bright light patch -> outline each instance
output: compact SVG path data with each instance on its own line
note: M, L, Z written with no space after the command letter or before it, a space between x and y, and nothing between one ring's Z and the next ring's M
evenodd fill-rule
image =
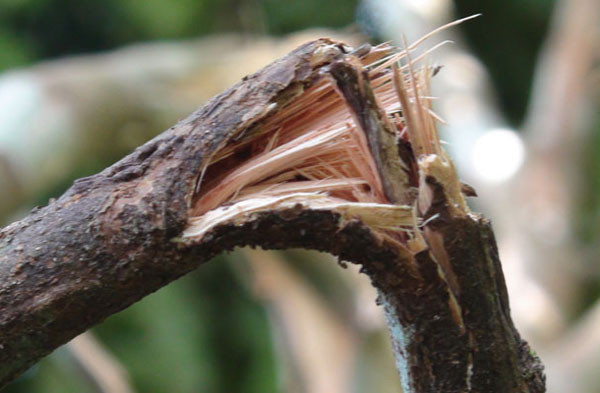
M31 120L38 107L41 95L39 84L30 76L23 72L13 72L1 75L0 78L0 146L6 146L10 149L14 149L19 142L22 135L21 131Z
M512 177L520 167L523 162L525 155L525 151L523 143L520 137L515 131L508 129L494 129L482 135L475 143L472 154L472 161L475 172L482 180L496 183L505 181Z
M449 8L450 4L449 0L404 0L404 4L405 3L410 7L421 14L426 17L433 17L437 15L441 14Z

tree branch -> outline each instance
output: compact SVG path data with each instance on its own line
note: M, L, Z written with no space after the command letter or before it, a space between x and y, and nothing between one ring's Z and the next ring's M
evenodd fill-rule
M468 211L451 161L442 153L424 94L430 74L428 67L415 72L407 52L387 46L354 50L340 43L322 39L304 45L208 102L203 108L99 174L76 181L64 196L0 231L0 384L6 384L42 357L85 330L224 251L246 245L273 248L301 247L329 252L345 260L361 264L379 292L386 313L405 392L477 391L482 392L544 392L542 366L512 325L504 281L492 231L486 221ZM389 66L403 59L409 62L401 68Z

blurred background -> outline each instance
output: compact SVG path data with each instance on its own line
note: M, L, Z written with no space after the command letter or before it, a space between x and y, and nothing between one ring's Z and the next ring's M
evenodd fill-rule
M446 22L481 12L482 16L436 35L421 46L423 51L446 39L454 41L432 52L427 62L445 66L432 82L436 113L446 121L441 132L464 180L479 191L470 206L493 220L509 289L513 317L520 331L540 355L546 366L549 392L600 393L600 229L600 3L596 0L329 0L144 0L0 0L0 224L5 225L63 192L76 178L97 172L193 111L205 100L307 40L327 35L354 44L390 40L411 42ZM4 391L9 393L246 392L338 393L354 392L397 392L401 390L383 318L368 280L352 266L342 270L331 256L298 250L267 253L259 250L240 250L220 257L111 318L44 359Z

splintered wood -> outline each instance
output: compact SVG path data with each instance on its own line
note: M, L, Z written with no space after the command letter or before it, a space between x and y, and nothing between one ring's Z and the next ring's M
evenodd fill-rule
M381 175L369 146L366 133L350 110L335 81L324 66L318 79L297 97L280 108L273 107L275 113L247 131L213 155L200 175L189 225L182 236L199 238L219 224L243 222L252 212L291 208L299 204L309 209L326 209L337 212L344 219L358 218L379 235L388 237L391 232L411 245L420 238L417 204L418 175L414 175L405 192L412 205L397 205L386 198ZM367 78L375 96L377 106L385 113L387 122L397 141L403 139L412 146L413 162L426 155L435 155L445 162L445 155L440 146L436 125L437 116L432 112L428 84L434 68L424 65L415 70L415 64L425 58L426 52L412 60L410 54L417 47L418 42L402 50L386 43L375 47L360 48L340 59L358 68L360 75ZM398 162L408 172L414 171L407 162Z

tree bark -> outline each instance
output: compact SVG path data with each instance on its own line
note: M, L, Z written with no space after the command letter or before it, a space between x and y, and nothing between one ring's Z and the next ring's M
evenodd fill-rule
M266 209L247 216L244 220L219 224L199 240L181 238L192 209L197 182L212 154L230 142L240 138L324 77L333 78L357 121L365 130L389 200L401 204L396 190L409 180L389 161L410 154L410 147L400 144L391 152L384 119L363 72L352 63L349 47L324 39L306 44L209 101L204 107L97 175L77 180L65 194L44 208L36 208L25 218L0 231L0 385L5 385L45 355L87 329L226 250L247 245L273 249L300 247L329 252L353 263L360 263L378 290L386 315L405 392L544 392L544 379L541 363L518 334L511 320L505 284L490 224L478 215L457 213L456 191L434 163L420 162L419 208L422 218L434 218L422 227L426 247L413 255L393 241L376 236L372 228L357 218L347 217L334 209L311 209L309 204Z

